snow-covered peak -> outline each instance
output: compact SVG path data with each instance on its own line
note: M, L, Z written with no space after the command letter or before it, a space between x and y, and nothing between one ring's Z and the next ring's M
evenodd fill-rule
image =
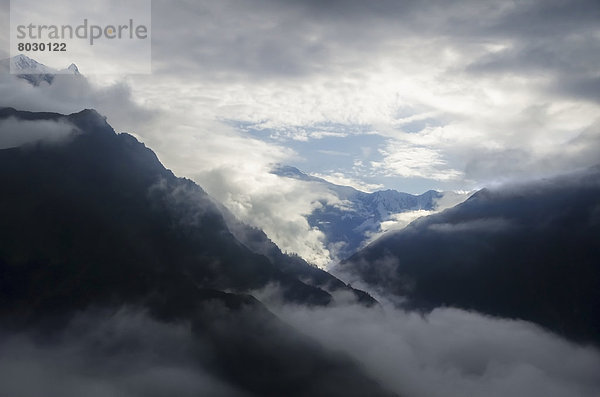
M8 63L10 67L10 71L13 73L23 75L27 74L40 75L48 75L65 74L80 75L78 67L73 63L66 68L58 70L47 66L23 54L18 55L10 58Z
M47 66L23 54L20 54L11 58L0 60L0 70L6 71L11 73L22 79L26 80L35 86L38 86L44 82L48 84L52 84L57 74L65 74L75 76L81 76L77 66L73 63L67 68L58 70Z
M455 205L467 198L468 194L451 194L447 199L448 192L440 192L431 190L419 195L415 195L390 189L367 193L348 186L337 185L324 179L306 174L296 168L279 164L273 167L272 173L280 176L299 180L318 185L315 190L328 192L339 199L330 201L323 198L320 205L305 217L311 228L319 230L324 236L324 241L331 255L330 259L335 260L348 257L361 247L377 238L387 231L403 227L418 217L434 213Z
M44 65L31 58L28 57L22 54L18 55L10 59L10 64L11 72L22 74L52 74L56 72L55 70Z
M73 62L66 70L72 73L72 74L79 75L80 73L78 68Z

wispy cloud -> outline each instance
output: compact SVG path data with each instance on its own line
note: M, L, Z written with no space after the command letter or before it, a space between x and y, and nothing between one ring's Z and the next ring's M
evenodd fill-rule
M70 136L77 132L77 128L70 123L64 120L51 121L45 120L35 121L21 120L11 117L0 121L0 149L11 148L29 144L40 143L48 143L46 144L58 143L65 140Z
M426 147L412 145L396 141L388 144L386 148L379 150L384 157L382 162L372 162L373 168L387 176L416 177L438 180L446 180L457 179L463 174L459 171L448 167L448 163L443 157L440 151Z

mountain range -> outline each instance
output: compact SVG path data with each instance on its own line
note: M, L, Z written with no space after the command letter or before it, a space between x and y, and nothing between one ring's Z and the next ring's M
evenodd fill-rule
M419 195L413 195L392 190L379 191L367 193L348 186L337 185L320 178L308 175L291 166L277 165L272 170L273 174L310 183L336 197L338 202L334 204L323 199L314 211L305 217L311 228L317 229L323 233L324 239L323 243L331 256L330 260L335 261L347 258L369 243L385 233L388 229L401 228L414 218L435 212L464 201L471 193L442 192L431 190ZM16 77L25 80L35 87L41 84L53 84L57 74L71 75L84 79L75 63L61 70L49 67L33 59L21 54L11 58L0 61L0 69L14 73ZM416 216L411 216L399 222L396 215L414 212Z
M342 204L337 203L333 204L323 200L315 210L306 217L310 226L321 231L325 237L325 244L330 252L334 253L336 258L342 259L350 256L384 232L383 228L384 222L394 222L394 215L410 212L420 211L419 215L428 214L443 209L449 205L455 205L467 198L469 193L442 192L430 190L420 195L414 195L393 190L378 191L371 193L367 193L348 186L337 185L329 182L324 179L306 174L294 167L282 165L277 165L271 172L277 175L307 182L318 186L322 190L326 190L335 196Z
M54 69L38 62L37 61L22 54L20 54L11 58L2 60L0 62L0 70L12 73L36 86L44 82L48 84L52 84L56 74L80 75L78 67L73 63L66 68L62 69Z
M321 202L307 218L309 225L321 231L331 252L343 260L324 271L296 255L284 253L262 230L244 224L193 181L178 177L161 163L155 153L129 133L116 133L104 116L90 109L71 114L26 111L0 107L0 226L0 393L22 396L118 395L137 396L355 396L462 395L533 395L546 387L557 395L597 395L600 335L600 166L547 179L486 188L471 194L430 191L418 196L391 190L368 193L312 176L290 166L278 165L270 172L331 193L335 200ZM54 71L22 55L11 60L30 72L16 75L33 85L61 84ZM408 226L398 219L406 214ZM69 71L80 77L75 66Z
M191 360L217 378L223 379L251 395L391 395L361 371L350 359L325 349L281 322L251 295L265 288L277 288L283 301L295 304L323 306L333 304L337 294L351 295L368 307L377 303L365 293L355 290L329 274L302 261L282 254L264 235L229 219L238 236L245 236L246 244L237 239L231 231L223 214L201 188L190 181L176 177L159 162L155 154L129 134L117 134L97 112L89 110L66 116L52 113L31 113L5 108L0 111L0 121L8 119L31 122L62 122L73 129L63 142L39 143L0 150L0 183L4 188L0 200L0 316L4 332L34 332L46 341L59 337L81 313L110 313L125 307L141 311L160 324L191 324L194 344L210 351L204 353L188 351ZM101 315L96 321L105 321Z

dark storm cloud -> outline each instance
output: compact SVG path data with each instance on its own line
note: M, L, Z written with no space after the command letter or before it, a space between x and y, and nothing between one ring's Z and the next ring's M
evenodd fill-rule
M537 1L521 1L513 2L504 16L489 27L490 31L502 36L541 38L546 38L550 36L561 37L565 32L578 33L586 33L597 28L598 17L600 17L600 4L594 0L551 0Z
M543 156L532 156L527 147L509 147L502 149L495 149L481 150L468 156L464 168L466 177L476 180L485 178L490 175L496 175L494 182L499 183L515 180L525 180L535 178L542 178L563 173L567 170L580 170L598 162L598 155L600 151L600 137L598 133L600 129L600 122L595 122L559 147L552 148Z
M591 76L575 77L567 77L556 84L555 89L558 93L578 98L588 99L596 102L600 102L600 78L589 75Z
M212 76L227 78L248 76L265 78L282 77L299 77L317 73L332 72L339 66L340 56L350 47L356 49L376 48L392 27L385 24L380 27L371 19L379 15L384 16L389 24L388 2L377 7L362 2L338 3L259 1L233 1L202 3L181 1L174 3L154 2L154 15L165 16L154 19L155 70L170 72L174 69L190 73L198 73L198 64L201 72ZM394 12L401 11L394 5Z
M154 1L153 15L161 15L153 20L154 60L155 71L170 72L174 70L186 73L200 73L222 78L241 78L250 76L255 78L300 77L318 73L330 73L341 67L360 66L360 60L348 58L346 53L364 50L368 56L396 34L405 31L403 24L416 9L415 3L391 2L372 3L358 1L306 2L293 2L261 0L242 1L234 0L221 2L202 2L180 1L172 3Z
M600 30L598 22L600 15L600 3L593 1L542 1L519 3L498 19L482 29L483 36L501 41L506 40L512 44L507 48L485 56L472 62L467 68L468 72L490 74L515 73L538 77L550 77L552 81L549 88L550 93L598 101L598 96L593 89L598 86L596 65L600 62Z
M483 54L480 59L464 59L461 66L471 73L513 73L553 71L557 79L567 73L582 73L581 79L588 77L599 60L597 19L600 14L600 4L595 1L523 1L510 3L466 1L449 3L440 1L421 2L411 1L300 1L294 2L267 0L232 1L220 2L154 2L155 55L154 60L157 71L178 71L184 73L204 73L223 78L250 76L255 78L294 77L358 68L367 59L380 56L394 44L414 40L438 40L440 51L447 47L457 47L469 55L471 46L478 44L509 44L507 49L495 53Z
M199 3L190 1L181 1L176 3L166 2L154 2L152 14L160 16L153 19L153 28L156 32L153 37L153 70L157 72L194 74L199 73L218 77L231 78L237 75L266 76L280 75L289 76L306 74L314 69L317 65L311 65L306 60L309 56L313 59L324 59L328 57L326 43L318 41L308 45L306 37L312 29L303 30L304 22L298 22L299 14L282 5L270 6L266 3L252 1L208 2Z

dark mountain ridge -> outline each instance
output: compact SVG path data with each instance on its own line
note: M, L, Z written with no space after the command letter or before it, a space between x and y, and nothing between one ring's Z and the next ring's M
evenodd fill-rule
M406 299L405 306L427 310L441 306L454 306L499 316L528 320L579 341L600 343L600 166L585 171L541 181L496 189L485 189L478 192L465 202L441 213L417 220L403 230L385 236L340 265L338 271L360 278L373 287Z
M287 257L271 245L271 259L251 250L231 233L222 214L202 189L189 180L177 178L159 162L154 153L129 134L116 134L103 117L91 109L67 116L51 113L34 113L0 108L0 120L8 118L33 121L61 121L73 124L72 134L62 142L32 144L0 151L0 220L0 333L37 332L43 340L59 333L80 313L105 307L109 313L121 307L134 307L147 312L158 321L169 324L189 324L197 344L204 346L201 351L190 350L197 364L219 378L252 395L357 395L389 395L346 357L329 351L282 323L249 293L273 285L280 288L285 301L307 305L326 305L333 301L331 293L338 289L352 292L367 305L375 303L368 295L353 290L332 276L295 260L286 267ZM313 283L302 275L315 273L321 281Z

